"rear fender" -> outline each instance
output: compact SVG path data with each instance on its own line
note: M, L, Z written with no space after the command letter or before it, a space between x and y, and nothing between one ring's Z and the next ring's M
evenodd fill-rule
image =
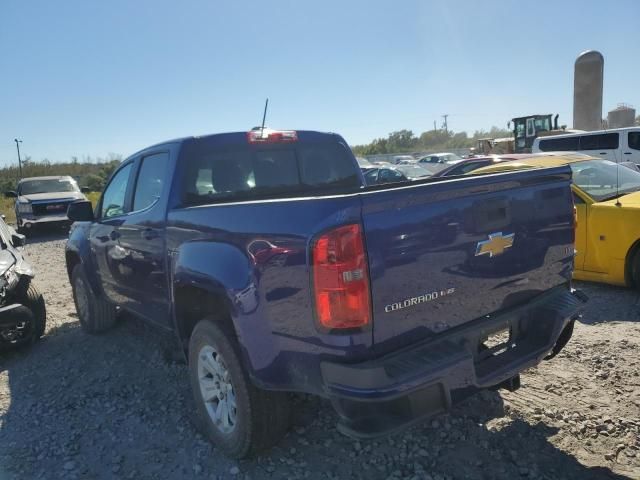
M263 317L257 279L251 261L246 254L232 244L208 241L195 241L183 244L172 254L171 278L174 310L173 315L174 326L182 344L190 334L189 327L181 324L182 320L176 315L175 308L176 291L186 287L196 288L223 300L219 304L225 305L225 312L211 312L216 316L229 316L244 358L251 374L266 363L270 363L276 350L268 321Z

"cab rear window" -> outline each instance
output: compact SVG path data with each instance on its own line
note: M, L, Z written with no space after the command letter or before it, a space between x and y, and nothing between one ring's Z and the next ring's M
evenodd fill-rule
M309 144L298 144L294 146L277 145L260 148L232 148L222 149L208 148L195 142L184 146L181 161L185 169L183 188L183 204L190 205L269 198L284 196L311 195L341 193L352 191L360 186L356 164L342 145L333 143Z

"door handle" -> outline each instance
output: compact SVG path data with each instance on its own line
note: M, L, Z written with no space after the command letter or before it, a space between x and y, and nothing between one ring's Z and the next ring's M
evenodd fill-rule
M598 154L602 155L606 155L608 153L606 152L601 152Z
M109 236L112 241L114 241L120 238L120 234L118 231L114 230L112 230Z
M142 238L146 240L154 240L152 239L158 238L159 235L157 231L153 229L149 228L144 230L143 230L141 234Z
M624 152L624 155L632 155L632 152Z

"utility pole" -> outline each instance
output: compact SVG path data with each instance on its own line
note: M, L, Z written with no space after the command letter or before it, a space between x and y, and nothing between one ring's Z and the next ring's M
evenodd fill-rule
M434 132L437 131L436 120L434 120Z
M450 114L445 114L441 116L444 119L443 124L443 129L446 131L444 132L448 132L448 127L447 118L449 115Z
M22 179L22 167L20 153L19 144L23 141L16 138L13 140L16 142L17 152L18 154L19 170L20 179Z

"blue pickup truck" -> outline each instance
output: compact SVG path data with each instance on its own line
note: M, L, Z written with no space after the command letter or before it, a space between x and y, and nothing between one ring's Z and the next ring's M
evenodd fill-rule
M112 175L95 210L84 200L69 205L68 216L74 222L66 250L66 263L81 326L91 334L113 327L119 310L130 312L174 333L185 355L202 430L227 456L244 457L273 445L287 432L291 392L304 392L329 398L338 414L338 429L351 436L367 437L388 433L442 411L481 388L519 387L519 372L555 355L568 341L584 300L571 286L575 221L568 168L541 169L462 178L427 179L404 184L365 186L358 164L343 138L331 132L256 130L186 138L151 146L127 158Z

